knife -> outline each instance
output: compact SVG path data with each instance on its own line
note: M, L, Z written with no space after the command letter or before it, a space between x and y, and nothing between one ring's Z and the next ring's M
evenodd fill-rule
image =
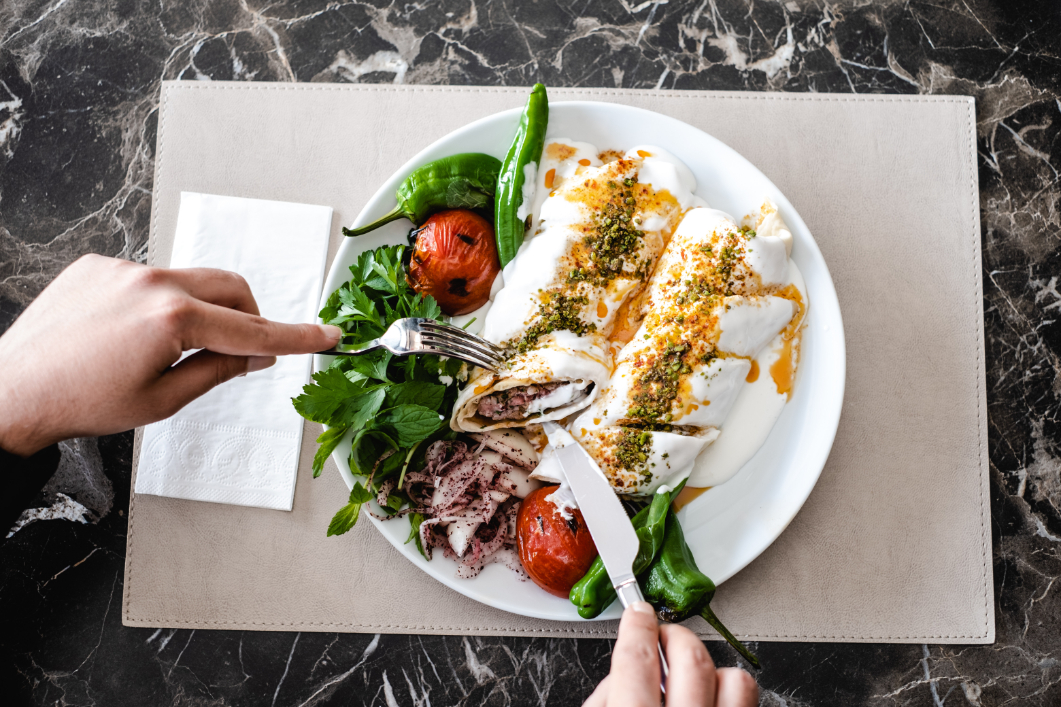
M631 522L611 486L587 452L554 422L543 422L543 428L553 444L557 461L562 469L620 601L624 608L644 599L633 571L633 564L639 549L639 540ZM661 644L658 648L661 668L661 690L665 695L668 667ZM557 443L570 440L561 446Z

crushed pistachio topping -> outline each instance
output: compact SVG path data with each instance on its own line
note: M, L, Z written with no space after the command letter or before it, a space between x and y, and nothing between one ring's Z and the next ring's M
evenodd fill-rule
M673 402L679 395L679 382L681 375L690 373L692 369L685 359L691 348L688 343L678 343L668 342L665 349L657 353L634 383L633 404L628 411L628 416L648 424L669 424L673 417L671 411Z
M592 232L584 237L583 241L589 252L590 263L585 266L571 270L569 281L588 281L602 285L615 278L632 258L636 258L645 233L637 229L639 218L635 216L637 201L632 188L636 183L636 179L628 178L621 182L609 181L605 184L611 191L611 197L596 214ZM637 276L643 279L647 274L644 270L643 263L639 263Z
M651 454L652 444L652 434L648 431L629 428L623 428L619 433L616 447L615 458L618 465L625 469L639 473L647 480L651 479L652 474L648 460Z
M674 300L679 306L701 301L710 308L716 304L713 298L733 295L735 287L741 284L745 277L743 269L737 267L746 254L747 241L756 236L754 231L744 227L713 234L710 241L699 246L699 250L713 260L712 266L693 279L687 279L682 282L682 290Z
M523 353L534 348L540 338L553 331L564 330L570 331L580 336L596 331L596 325L586 323L579 317L582 307L588 304L588 297L567 295L557 289L542 294L536 323L532 325L518 341L511 345L517 353Z

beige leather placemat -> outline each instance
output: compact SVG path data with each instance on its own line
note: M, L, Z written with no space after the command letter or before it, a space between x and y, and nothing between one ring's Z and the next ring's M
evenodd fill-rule
M901 97L567 89L549 89L552 100L596 100L630 104L668 114L707 131L742 153L776 183L803 216L829 264L842 305L849 365L844 410L833 452L811 497L785 533L756 561L721 587L713 605L736 634L752 640L792 640L975 643L993 642L982 297L973 100L965 97ZM342 538L325 538L325 527L347 491L333 465L314 481L309 467L319 426L307 424L292 513L136 495L131 502L123 611L126 626L501 635L613 636L611 623L555 623L518 617L477 604L431 579L395 551L367 521ZM149 262L167 264L181 190L329 205L335 207L331 255L339 245L339 225L349 223L386 177L424 146L469 121L525 102L526 89L193 82L162 85ZM692 625L706 637L712 634L703 622Z

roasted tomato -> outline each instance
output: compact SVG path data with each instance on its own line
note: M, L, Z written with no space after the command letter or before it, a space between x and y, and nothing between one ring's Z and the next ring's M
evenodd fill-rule
M493 228L484 218L469 210L455 209L435 214L413 233L415 241L410 259L408 279L411 286L417 291L434 297L446 315L467 314L483 306L488 300L493 282L500 269Z
M555 505L545 498L559 487L554 485L536 489L522 501L517 520L517 547L524 569L537 585L556 596L567 598L573 585L586 574L598 553L580 511L576 510L571 511L571 520L565 520Z

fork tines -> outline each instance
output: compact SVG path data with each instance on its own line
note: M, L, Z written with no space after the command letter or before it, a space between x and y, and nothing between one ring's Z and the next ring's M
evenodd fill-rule
M473 346L487 348L499 357L503 356L504 350L495 344L487 340L469 333L463 329L452 325L430 320L423 320L420 324L421 330L429 332L447 335L457 338Z
M437 350L440 354L462 359L489 370L496 370L503 362L503 357L500 349L491 343L467 333L458 328L433 322L424 322L420 324L421 340L423 344Z

